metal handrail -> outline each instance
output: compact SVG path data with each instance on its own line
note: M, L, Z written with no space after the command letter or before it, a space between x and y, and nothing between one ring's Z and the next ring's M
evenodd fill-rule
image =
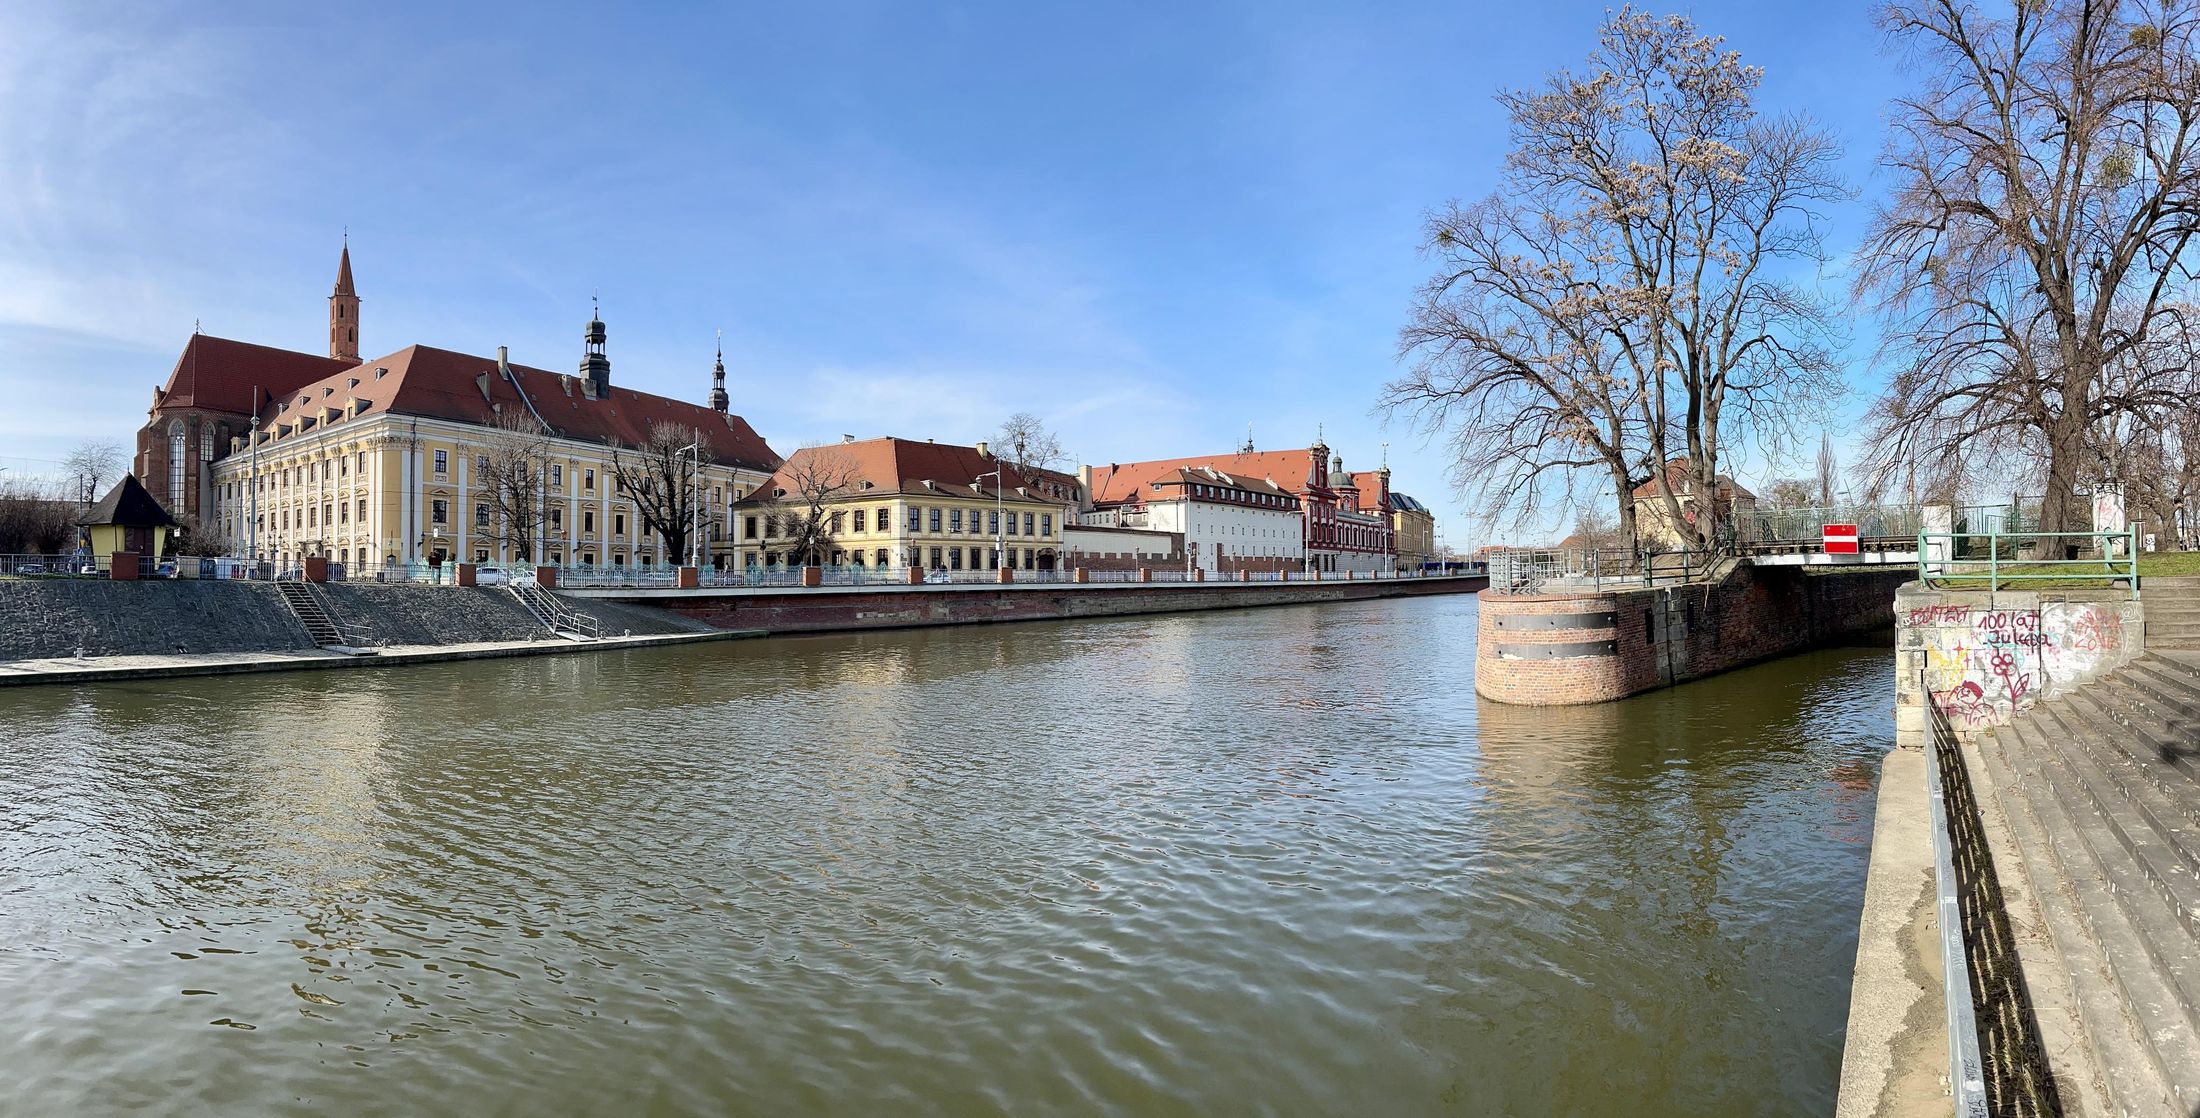
M1950 1081L1955 1113L1960 1118L1984 1118L1989 1112L1959 894L1960 888L1954 863L1952 835L1941 774L1944 759L1960 763L1954 730L1931 696L1924 669L1919 669L1919 689L1925 700L1932 750L1926 769L1937 895L1936 899L1943 965L1944 992L1949 1040Z
M2137 525L2130 525L2120 532L1983 532L1919 532L1918 537L1918 576L1921 583L1946 588L1956 581L1986 579L1988 591L2000 591L2005 577L2011 581L2082 581L2126 579L2132 598L2139 596L2138 547ZM2072 539L2095 541L2100 554L2097 559L2012 559L2012 564L2022 569L2004 574L2000 553L2005 540ZM1986 541L1985 574L1977 572L1978 559L1958 557L1961 543L1969 539ZM2084 568L2083 572L2065 573L2030 570L2035 567ZM1945 541L1946 547L1937 557L1931 545L1935 541ZM2115 558L2111 544L2123 544L2123 558ZM1965 572L1954 569L1961 563L1973 568Z

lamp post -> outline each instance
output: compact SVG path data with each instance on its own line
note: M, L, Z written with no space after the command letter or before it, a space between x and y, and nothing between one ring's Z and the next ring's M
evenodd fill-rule
M995 482L996 510L993 522L996 537L995 566L996 572L1006 564L1005 531L1002 522L1003 509L1002 496L1003 482L1001 469L997 469L977 476L972 484L981 484L986 477L992 477Z

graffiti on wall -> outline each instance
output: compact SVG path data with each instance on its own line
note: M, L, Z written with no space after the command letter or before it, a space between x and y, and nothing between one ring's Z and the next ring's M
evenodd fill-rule
M2035 609L1989 609L1960 605L1940 605L1910 609L1903 618L1906 628L1927 630L1921 643L1927 691L1933 703L1958 727L1971 728L2005 724L2021 709L2118 661L2125 637L2122 617L2113 603L2049 603Z

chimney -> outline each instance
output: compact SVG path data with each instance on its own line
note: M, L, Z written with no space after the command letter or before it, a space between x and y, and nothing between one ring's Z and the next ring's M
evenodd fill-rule
M851 444L856 441L855 437L851 434L843 434L842 438L843 444Z
M512 376L508 361L508 347L500 344L497 348L497 368L501 380L512 381Z
M981 440L975 443L975 452L982 458L990 458L988 442Z

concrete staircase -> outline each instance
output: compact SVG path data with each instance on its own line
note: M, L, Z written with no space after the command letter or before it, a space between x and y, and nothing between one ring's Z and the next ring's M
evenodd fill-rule
M285 604L304 626L313 642L320 647L348 647L353 644L337 620L308 583L294 579L278 579L275 584Z
M601 628L596 620L571 608L555 594L531 582L515 582L505 584L506 590L555 636L574 641L592 641L601 639Z
M1991 840L2000 878L2023 877L2005 896L2044 1049L2066 1114L2200 1115L2200 770L2200 652L2162 647L2155 642L2155 585L2146 584L2149 654L2058 699L2036 705L1964 750L1982 797L1996 803L2011 841Z
M2145 645L2149 650L2164 649L2200 650L2200 577L2181 576L2146 578L2142 584L2142 599L2145 611Z

